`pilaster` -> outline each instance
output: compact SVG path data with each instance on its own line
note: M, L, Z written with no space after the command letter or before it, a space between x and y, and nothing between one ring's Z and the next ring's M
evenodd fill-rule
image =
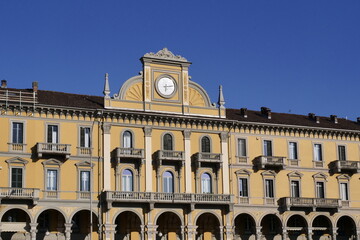
M114 240L115 238L115 229L117 225L111 224L104 224L105 230L104 229L105 236L105 240Z
M111 173L111 157L110 153L111 149L111 133L110 135L111 126L110 124L104 123L103 126L103 145L104 143L103 152L104 159L103 164L104 168L103 177L104 178L103 183L103 189L104 191L111 190L111 183L110 179Z
M195 225L189 225L185 228L187 228L187 240L195 240L197 232L196 229L199 227Z
M37 229L38 223L30 223L30 228L31 240L36 240Z
M158 226L159 225L147 225L147 240L156 240L156 236L157 232L156 230Z
M230 186L229 179L229 167L228 148L228 134L224 132L220 134L221 139L222 165L222 174L223 180L222 178L223 188L223 194L230 194L229 184Z
M71 239L71 235L72 231L71 229L73 224L71 223L66 223L64 224L65 228L65 240L69 240Z
M185 155L185 192L188 193L192 193L192 189L191 174L191 139L190 141L191 131L189 130L184 130L183 134L184 136Z
M144 127L145 147L145 178L146 182L145 191L148 192L152 192L152 186L153 182L152 175L152 138L151 134L152 132L152 128L148 127Z

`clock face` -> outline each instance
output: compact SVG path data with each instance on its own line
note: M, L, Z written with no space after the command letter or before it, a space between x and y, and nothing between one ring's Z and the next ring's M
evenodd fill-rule
M176 88L175 81L172 79L168 77L161 77L157 82L157 90L159 94L163 96L168 97L175 93Z

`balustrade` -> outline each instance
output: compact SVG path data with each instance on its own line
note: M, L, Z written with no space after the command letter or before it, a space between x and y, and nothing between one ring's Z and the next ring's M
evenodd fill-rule
M37 143L37 151L39 159L44 154L49 154L64 155L66 159L67 158L70 156L70 144L49 143L48 143Z
M326 208L337 209L342 207L341 202L339 199L325 198L312 198L292 197L286 197L281 199L280 203L286 210L290 210L290 207L309 207L314 209L319 208Z
M285 168L285 157L277 156L258 156L254 161L255 165L260 169L271 168Z

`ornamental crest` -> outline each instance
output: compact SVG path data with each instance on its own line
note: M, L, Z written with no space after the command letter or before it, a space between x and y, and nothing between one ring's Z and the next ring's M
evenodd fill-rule
M163 48L163 49L157 52L158 53L149 52L151 53L147 53L143 56L145 57L158 58L162 59L173 60L187 62L187 59L179 55L175 55L170 51L166 48Z

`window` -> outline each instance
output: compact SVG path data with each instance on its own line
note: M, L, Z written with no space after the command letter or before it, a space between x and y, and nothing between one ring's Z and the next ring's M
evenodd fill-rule
M47 142L50 143L59 143L58 128L58 126L56 125L48 125L47 128Z
M314 144L314 160L317 161L321 161L323 160L322 153L322 145L320 144Z
M129 131L125 131L123 134L123 147L126 148L130 148L134 147L132 145L132 133Z
M22 168L18 168L12 167L11 170L11 187L14 188L22 188L23 186L23 170Z
M80 191L82 191L89 192L90 190L90 171L80 171Z
M13 122L12 125L12 143L23 144L23 123L17 122Z
M344 145L338 145L338 154L339 160L345 161L346 159L346 149Z
M340 183L340 196L341 200L346 201L350 200L349 199L348 192L348 183Z
M91 147L90 127L80 127L80 147L89 148Z
M58 189L57 185L58 179L58 175L57 177L58 171L56 170L49 169L47 170L46 183L46 190L49 191L57 191Z
M168 193L172 193L174 192L173 175L171 172L167 171L165 173L164 171L163 178L163 192Z
M238 157L245 157L247 156L246 145L246 139L238 139Z
M163 150L173 150L173 144L172 137L171 135L167 133L167 135L166 133L163 137Z
M124 169L122 173L122 191L133 191L133 174L131 170L127 169Z
M211 176L207 173L203 173L201 177L201 189L202 193L210 193L212 192L211 181Z
M246 178L239 178L239 196L242 197L249 197L248 190L248 179Z
M325 195L324 182L316 182L316 197L319 198L325 198Z
M265 197L268 198L274 198L274 188L273 179L265 179Z
M202 136L201 143L201 152L209 153L211 152L210 145L210 141L209 137L205 136L203 138Z
M292 180L291 183L291 197L300 197L300 182L296 180Z
M267 156L272 156L272 142L269 140L264 140L263 145L264 143L264 155Z
M297 143L295 142L289 142L289 159L298 159Z

